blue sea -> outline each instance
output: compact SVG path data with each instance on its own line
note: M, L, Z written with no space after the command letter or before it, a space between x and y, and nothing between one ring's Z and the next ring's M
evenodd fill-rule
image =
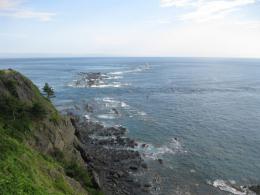
M128 136L138 141L140 151L149 166L148 173L144 173L154 184L153 194L169 195L174 194L196 194L200 195L221 194L247 194L240 187L241 185L260 184L260 59L192 58L42 58L32 59L0 59L0 69L12 68L21 72L28 77L41 89L46 81L55 88L56 96L53 101L59 110L70 108L87 103L94 108L94 113L84 113L87 117L101 122L106 125L122 125L128 128ZM91 72L104 74L103 80L91 86L86 85L81 74ZM158 163L158 159L163 159L163 164ZM118 113L112 111L116 109Z

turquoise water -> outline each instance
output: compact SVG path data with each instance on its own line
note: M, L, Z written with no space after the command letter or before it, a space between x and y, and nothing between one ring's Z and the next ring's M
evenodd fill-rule
M56 58L58 59L0 59L0 68L13 68L20 71L30 78L41 88L46 81L55 88L56 97L53 101L60 110L70 107L75 104L88 103L95 107L95 112L87 116L108 125L121 124L129 128L129 136L135 138L140 144L147 143L149 147L139 148L151 168L149 172L149 177L160 176L160 184L154 194L223 194L227 192L237 194L244 194L234 188L240 185L260 183L260 60L254 59L224 59L202 58ZM90 88L83 85L76 87L76 82L80 77L78 72L100 72L107 76L104 82ZM120 114L112 113L111 108L116 108ZM163 159L163 164L158 163L157 158Z

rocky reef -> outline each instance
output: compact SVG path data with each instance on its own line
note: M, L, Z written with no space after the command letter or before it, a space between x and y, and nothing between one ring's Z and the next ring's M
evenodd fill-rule
M76 134L80 142L79 149L90 170L92 170L97 182L99 185L107 195L112 195L149 194L149 184L142 183L135 178L134 174L137 173L144 172L148 167L141 157L138 151L134 151L134 147L138 144L133 140L125 137L126 129L120 126L114 127L105 127L98 123L86 120L80 116L76 116L71 114L73 123L76 129Z

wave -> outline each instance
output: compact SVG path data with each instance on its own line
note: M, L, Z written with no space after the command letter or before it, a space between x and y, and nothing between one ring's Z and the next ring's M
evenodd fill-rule
M223 191L231 193L235 195L254 195L255 193L249 191L248 188L242 187L243 186L238 186L234 185L237 183L233 180L226 181L224 180L218 179L212 182L210 181L207 181L207 184L214 186L214 187L219 189Z
M101 114L96 116L99 117L97 118L104 119L111 120L116 118L116 115L114 114Z
M125 108L129 108L130 106L126 103L122 101L115 100L114 98L106 97L102 99L101 99L104 103L105 101L106 107L112 108L117 107ZM100 98L96 98L96 100L100 100Z
M129 73L133 73L140 72L150 69L150 65L148 64L141 66L133 69L121 71L117 71L108 73L108 75L121 75Z
M188 152L184 150L182 145L181 144L176 138L172 138L169 143L166 144L160 147L155 147L154 145L150 144L142 143L138 143L137 150L140 151L145 158L156 160L163 157L163 155L168 154L173 154L186 152Z

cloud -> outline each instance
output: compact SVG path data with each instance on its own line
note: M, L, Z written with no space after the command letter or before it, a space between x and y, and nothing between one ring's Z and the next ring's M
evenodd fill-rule
M13 17L13 18L30 19L35 19L44 22L51 21L52 19L56 14L54 13L48 12L34 11L27 8L22 7L23 0L0 0L0 16Z
M17 18L32 19L36 19L44 22L51 21L54 16L56 15L55 13L43 12L28 11L24 10L21 10L17 11L13 13L9 14L11 16Z
M195 10L188 13L184 14L179 17L182 20L192 20L198 22L203 22L215 19L218 19L223 18L232 12L233 12L245 6L256 3L256 0L178 0L161 0L161 6L164 7L171 7L173 6L178 7L183 6L181 7L193 6Z
M179 7L190 5L194 4L193 3L193 1L191 0L162 0L160 1L161 7L170 7L174 6Z
M16 0L0 0L0 10L10 9L15 7L21 3L20 1Z

